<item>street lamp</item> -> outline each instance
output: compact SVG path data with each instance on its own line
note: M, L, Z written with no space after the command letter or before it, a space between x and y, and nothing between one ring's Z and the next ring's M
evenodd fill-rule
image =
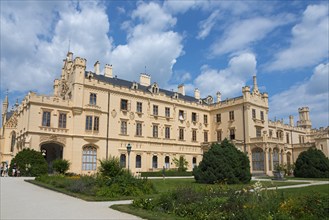
M132 146L131 146L129 142L127 146L126 149L127 147L128 159L128 171L129 173L130 165L130 154Z

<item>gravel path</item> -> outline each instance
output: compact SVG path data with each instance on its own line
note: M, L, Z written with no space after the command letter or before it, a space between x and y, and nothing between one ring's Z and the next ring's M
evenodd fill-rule
M51 220L66 219L126 219L141 219L135 216L117 211L109 208L113 204L126 204L132 201L101 202L89 202L49 190L37 186L23 181L27 178L0 177L1 197L0 220L27 219L42 220L47 219Z

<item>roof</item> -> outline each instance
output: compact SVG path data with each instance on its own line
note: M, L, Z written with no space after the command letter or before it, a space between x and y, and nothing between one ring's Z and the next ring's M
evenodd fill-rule
M6 120L9 120L10 118L14 113L14 111L9 111L11 112L7 112L6 115Z
M103 75L99 75L91 72L86 72L86 76L91 73L93 77L100 81L115 85L124 87L129 88L131 88L135 82L133 82L117 78L117 77L110 78ZM169 97L173 97L175 93L178 94L178 99L191 102L199 102L199 100L191 96L185 95L180 94L176 92L163 89L159 89L159 92L164 93L165 93L165 95ZM144 86L138 83L138 90L151 93L149 89L152 86Z

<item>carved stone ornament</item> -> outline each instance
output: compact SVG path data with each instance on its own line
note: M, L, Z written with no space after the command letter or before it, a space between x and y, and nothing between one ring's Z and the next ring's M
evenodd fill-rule
M69 89L65 81L63 80L61 80L61 85L60 86L61 90L60 95L62 97L64 97L68 90Z
M117 115L117 113L115 109L114 108L111 112L112 117L115 118Z
M42 135L44 136L40 136L40 143L47 142L56 142L62 144L64 147L66 143L66 139L64 137L60 137L56 135Z
M131 119L129 120L134 120L135 116L133 112L130 112L129 118Z

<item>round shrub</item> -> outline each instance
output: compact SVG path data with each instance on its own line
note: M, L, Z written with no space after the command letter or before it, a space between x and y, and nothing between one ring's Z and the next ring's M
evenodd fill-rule
M120 162L118 158L113 156L108 159L100 160L100 164L99 171L100 172L102 176L110 177L111 178L119 175L122 174L123 170L124 169L120 166Z
M329 178L329 160L324 154L322 151L315 148L311 148L306 151L302 152L298 157L295 164L294 175L294 176L298 177L311 178Z
M69 169L70 165L70 162L68 160L62 159L57 159L53 161L53 167L54 171L55 171L61 174L65 174Z
M19 169L21 177L22 176L39 176L43 174L47 174L48 170L48 165L46 161L42 155L41 152L36 151L32 149L26 148L28 149L24 149L18 153L16 155L11 161L9 172L10 176L12 173L12 168L13 170L14 163L16 163L16 167Z
M249 160L246 154L240 151L232 144L226 139L220 144L213 144L209 150L209 151L204 154L203 159L200 163L199 166L194 168L193 172L196 182L201 183L208 183L212 184L217 183L225 183L232 184L243 183L247 183L251 180L250 167Z

